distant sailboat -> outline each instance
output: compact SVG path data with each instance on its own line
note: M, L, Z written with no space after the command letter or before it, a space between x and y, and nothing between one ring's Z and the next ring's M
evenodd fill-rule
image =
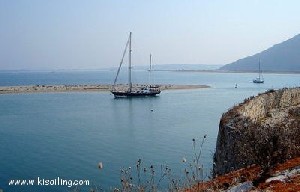
M262 76L261 65L260 67L261 64L259 59L259 69L258 74L259 76L255 79L253 79L253 83L264 83L264 80Z
M161 92L159 86L155 85L145 85L141 86L133 87L131 79L131 68L132 70L131 61L131 52L132 54L131 44L132 32L130 32L128 41L127 41L125 49L123 53L123 57L122 58L118 69L117 74L115 78L113 88L111 91L112 95L113 93L115 97L128 97L147 96L155 96ZM128 78L128 88L124 85L118 88L116 85L117 79L123 62L127 49L128 47L129 49L129 59ZM149 74L151 71L151 55L150 58L150 65Z

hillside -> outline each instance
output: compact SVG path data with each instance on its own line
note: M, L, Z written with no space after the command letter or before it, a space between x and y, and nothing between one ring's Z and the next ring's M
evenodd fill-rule
M258 71L258 64L259 58L261 61L261 67L263 71L278 72L300 72L300 34L292 38L279 44L277 44L266 50L256 54L252 56L247 57L226 65L220 68L220 70L233 71Z
M154 70L161 71L176 71L189 70L193 71L194 70L215 70L219 69L219 68L224 65L218 65L200 64L156 64L152 66L153 71ZM132 68L135 70L148 70L149 68L149 66L147 65L137 65Z

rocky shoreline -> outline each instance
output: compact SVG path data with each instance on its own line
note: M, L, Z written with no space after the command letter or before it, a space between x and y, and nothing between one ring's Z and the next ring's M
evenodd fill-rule
M287 192L294 191L300 191L300 92L300 88L285 88L278 90L270 90L257 96L246 99L241 103L233 107L222 115L220 122L213 167L213 178L208 181L199 183L185 190L187 192L210 191L219 191L236 192L243 191L247 192L262 191Z
M300 191L300 158L295 158L282 163L270 168L268 174L263 174L263 168L259 165L254 165L243 168L215 178L211 180L201 183L195 185L188 189L184 190L186 192L212 191L217 192L267 192L295 192Z
M112 89L112 85L100 84L97 84L93 85L37 85L15 86L0 86L0 94L4 94L25 93L42 93L61 92L89 92L93 91L95 92L100 91L104 91L108 92ZM209 88L209 86L205 85L173 85L170 84L166 85L159 85L161 90L170 90L189 89ZM140 85L136 85L134 86L138 86ZM120 86L122 85L117 85Z
M300 156L300 88L286 88L278 90L270 90L255 97L248 98L242 103L234 107L222 115L220 122L215 155L214 158L214 175L222 175L229 172L255 164L268 168L278 163L282 163L286 160Z

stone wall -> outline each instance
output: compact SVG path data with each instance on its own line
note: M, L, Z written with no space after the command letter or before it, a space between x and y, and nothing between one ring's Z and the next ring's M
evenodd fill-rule
M224 174L237 169L249 166L253 164L258 164L266 168L274 165L292 157L300 156L300 88L289 88L291 89L272 90L254 97L247 99L242 103L234 107L222 115L219 126L219 131L214 158L214 168L213 172L215 176Z

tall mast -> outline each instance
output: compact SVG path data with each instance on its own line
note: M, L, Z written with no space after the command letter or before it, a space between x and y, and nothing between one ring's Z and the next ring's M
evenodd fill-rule
M151 72L152 68L152 55L150 53L150 67L149 69Z
M129 69L129 92L133 91L132 90L131 73L131 68L132 70L131 63L131 55L132 51L131 46L131 40L132 32L130 32L129 39L129 66L128 71Z
M261 79L261 73L260 62L260 58L259 60L259 79Z
M150 64L148 72L148 83L150 87L151 84L151 77L152 63L152 56L150 53L150 59L149 57L150 63Z

